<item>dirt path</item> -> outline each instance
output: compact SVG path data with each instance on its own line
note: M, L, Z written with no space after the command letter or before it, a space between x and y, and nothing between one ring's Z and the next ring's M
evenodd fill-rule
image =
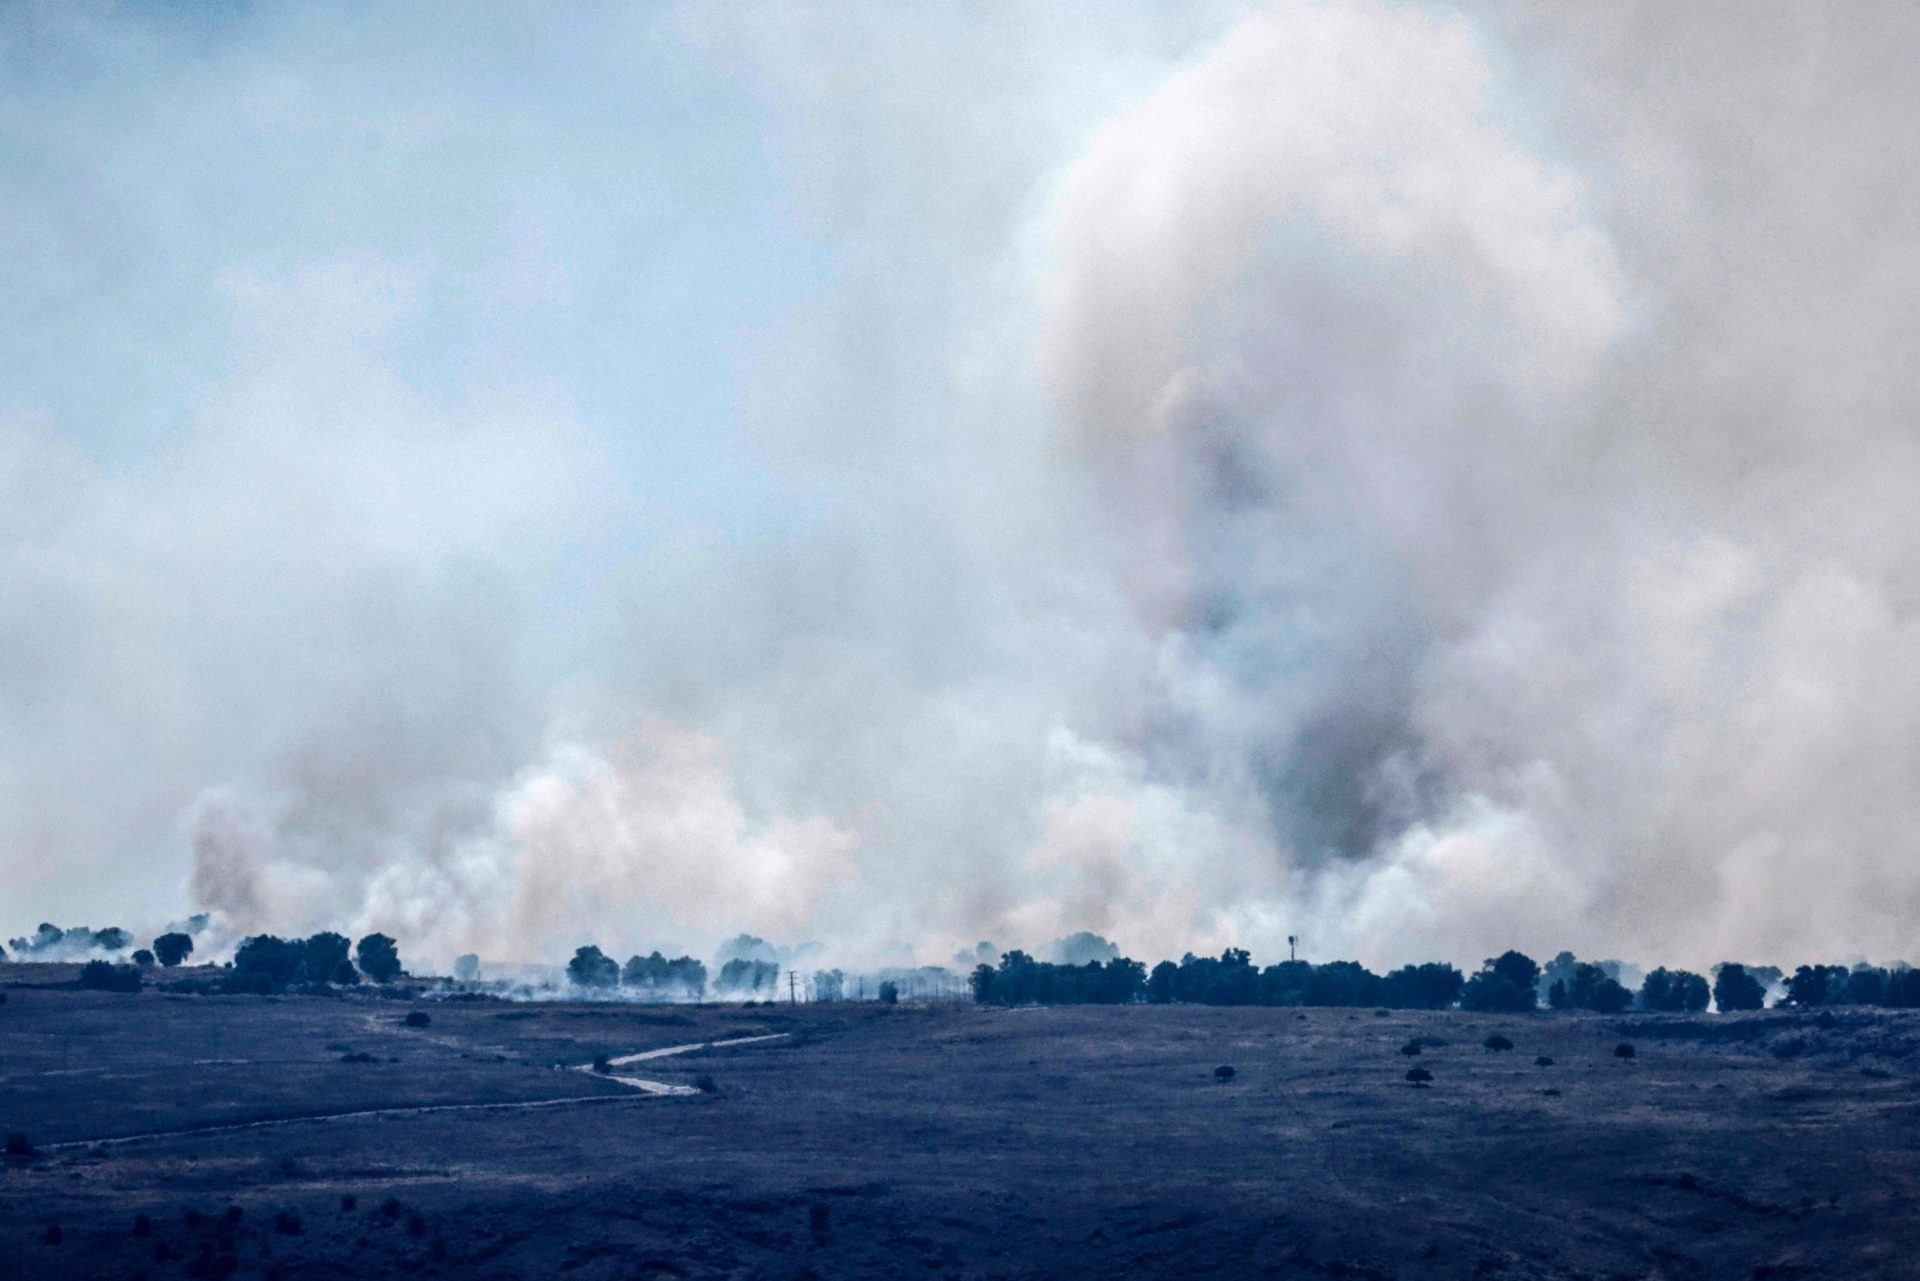
M777 1033L666 1047L612 1058L607 1061L610 1069L640 1062L665 1058L700 1050L759 1043L787 1037L790 1033ZM692 1096L702 1092L695 1087L611 1073L596 1073L594 1064L575 1065L574 1070L602 1076L654 1096Z
M391 1118L465 1112L531 1110L583 1104L597 1104L638 1101L636 1095L623 1093L599 1093L540 1100L420 1105L307 1114L250 1121L201 1125L82 1140L72 1140L40 1145L39 1151L48 1153L133 1143L145 1140L226 1134L290 1125L362 1119ZM766 1035L690 1043L626 1055L609 1060L610 1067L669 1057L710 1049L757 1043L788 1037L788 1032ZM638 1089L641 1097L685 1097L701 1093L694 1087L633 1077L594 1073L592 1063L572 1069Z

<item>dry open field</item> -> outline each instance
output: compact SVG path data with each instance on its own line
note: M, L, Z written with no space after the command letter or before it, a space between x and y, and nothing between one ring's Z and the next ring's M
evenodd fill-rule
M1888 1013L1654 1019L1139 1007L1012 1010L859 1006L686 1008L85 993L58 985L59 967L0 967L0 1128L27 1133L41 1152L0 1169L0 1277L780 1277L1913 1278L1920 1268L1920 1020ZM635 1064L625 1071L680 1084L710 1073L717 1093L663 1098L557 1066L691 1042L774 1033L786 1038ZM1410 1062L1434 1073L1429 1089L1404 1082ZM1400 1047L1419 1035L1441 1041L1409 1060ZM402 1024L412 1008L432 1014L424 1030ZM1505 1053L1482 1047L1498 1031L1516 1045Z

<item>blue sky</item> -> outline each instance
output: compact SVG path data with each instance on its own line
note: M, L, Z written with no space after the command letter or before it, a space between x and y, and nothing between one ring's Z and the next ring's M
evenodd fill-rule
M765 103L677 34L668 9L601 14L595 38L528 8L425 20L404 5L334 9L300 6L149 6L133 11L53 5L16 7L0 27L0 155L8 252L0 304L0 359L9 371L6 411L43 416L106 468L132 467L178 440L208 389L229 374L251 337L228 288L234 276L284 276L346 260L398 273L409 295L401 317L376 341L414 389L452 403L502 385L531 385L563 406L601 443L637 521L753 529L767 518L768 493L739 428L742 377L796 302L833 275L833 248L798 223Z

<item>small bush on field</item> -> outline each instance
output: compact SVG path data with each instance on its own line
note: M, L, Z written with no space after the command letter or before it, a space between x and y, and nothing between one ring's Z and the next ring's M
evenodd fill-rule
M1542 1055L1535 1059L1535 1065L1541 1067L1549 1067L1554 1065L1555 1061L1551 1056Z
M1483 1043L1486 1049L1497 1052L1513 1050L1513 1044L1511 1040L1503 1035L1496 1034L1488 1036Z
M881 1003L888 1005L894 1005L898 1003L899 995L897 985L891 981L884 981L878 987L878 998Z
M1236 1069L1229 1065L1222 1065L1214 1069L1213 1075L1216 1080L1222 1082L1231 1081L1236 1075Z
M341 1210L344 1212L350 1212L357 1208L357 1196L353 1194L343 1194L341 1198Z
M1636 1050L1634 1045L1630 1043L1621 1043L1615 1047L1613 1052L1616 1057L1623 1059L1632 1059L1636 1057Z
M7 1157L24 1158L36 1155L36 1149L26 1134L21 1132L7 1132L4 1142L4 1152Z
M405 1017L403 1021L406 1026L418 1028L430 1025L432 1017L423 1011L411 1011Z
M710 1074L702 1073L694 1078L692 1084L694 1089L704 1094L714 1094L718 1092L718 1087L714 1078Z
M592 1069L596 1074L607 1075L611 1073L612 1067L609 1057L604 1053L595 1056L592 1065Z
M60 1245L63 1239L63 1232L58 1222L50 1222L47 1226L43 1235L44 1242L49 1245Z
M1411 1040L1400 1046L1400 1054L1409 1057L1419 1056L1422 1052L1422 1044L1417 1040Z
M1412 1068L1405 1074L1405 1078L1416 1087L1425 1087L1433 1078L1433 1073L1424 1067L1418 1066Z
M152 1220L146 1213L136 1215L133 1225L132 1232L135 1237L149 1237L152 1233Z
M273 1225L273 1229L276 1234L292 1236L299 1235L303 1232L303 1225L298 1215L288 1210L282 1210L276 1214Z

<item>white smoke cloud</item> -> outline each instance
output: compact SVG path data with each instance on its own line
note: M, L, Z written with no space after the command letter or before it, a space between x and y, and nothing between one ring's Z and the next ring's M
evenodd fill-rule
M172 356L190 413L146 453L104 456L31 396L0 419L0 671L0 859L27 915L99 920L90 895L166 920L185 894L238 929L386 928L422 955L562 959L575 944L703 949L742 930L861 961L940 960L982 938L1027 948L1085 929L1147 958L1230 945L1386 962L1564 949L1681 964L1912 954L1920 679L1912 675L1917 380L1906 357L1920 253L1898 223L1914 181L1880 144L1913 107L1889 8L1842 27L1787 15L1417 8L1359 2L1187 10L863 11L824 27L769 11L694 9L650 30L617 7L519 36L527 83L501 89L398 10L381 26L320 10L295 31L251 25L184 100L183 136L256 136L176 176L114 139L101 171L152 194L128 243L178 247L199 274L143 281L136 302L217 280L201 355L137 306L111 341ZM673 128L575 107L573 54L592 49L596 91L633 105L624 53L675 41L755 101L797 232L832 249L793 307L739 343L738 441L678 434L618 369L699 296L731 290L725 253L669 240L703 266L677 293L608 224L624 199L687 172L721 211L736 190ZM232 255L167 215L271 156L292 176L319 154L372 195L314 220L271 201ZM753 498L731 524L666 521L648 503L702 456ZM102 19L54 33L132 75L174 82L177 48ZM0 111L9 130L76 118L45 89ZM668 320L638 328L611 278L629 279ZM627 186L606 177L633 146L666 159Z

